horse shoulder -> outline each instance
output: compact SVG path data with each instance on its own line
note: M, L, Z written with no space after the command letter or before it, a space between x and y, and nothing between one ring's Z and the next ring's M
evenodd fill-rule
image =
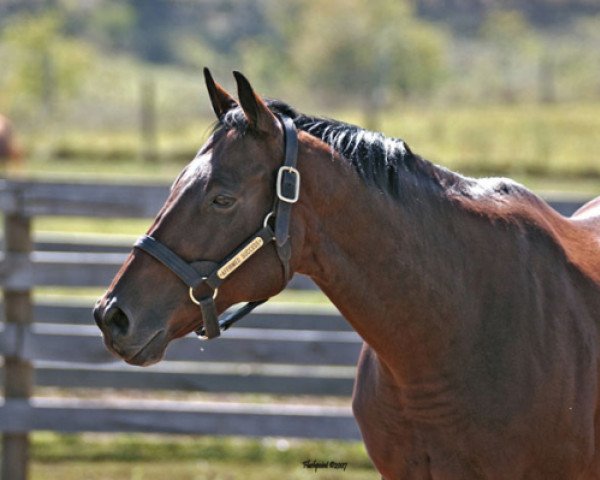
M401 402L399 403L400 392L389 377L387 370L380 362L375 351L365 342L359 359L352 406L354 415L359 426L369 456L385 480L398 478L420 480L430 477L430 462L427 450L420 442L412 424L405 419Z

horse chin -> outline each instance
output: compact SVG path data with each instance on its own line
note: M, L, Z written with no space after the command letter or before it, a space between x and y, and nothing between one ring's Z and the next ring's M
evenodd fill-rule
M126 358L124 359L128 364L138 366L144 367L152 365L159 362L163 359L165 351L164 349L156 349L150 350L144 349L143 351L130 358Z
M161 361L165 355L166 345L162 340L162 335L159 335L163 332L158 332L144 347L135 354L128 358L124 358L125 361L131 365L136 365L140 367L145 367L152 365Z
M162 330L156 333L143 347L136 349L132 354L121 351L116 352L123 360L129 364L137 366L148 366L157 363L163 359L165 354L167 343L165 340Z
M139 354L134 357L129 359L124 359L128 364L136 366L145 367L155 364L159 362L163 359L164 355L164 350L161 352L153 352L149 354L144 353L143 356Z

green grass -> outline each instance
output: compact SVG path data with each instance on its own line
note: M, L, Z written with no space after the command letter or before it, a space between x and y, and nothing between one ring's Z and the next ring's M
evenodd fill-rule
M97 462L102 461L143 462L147 461L164 462L192 460L215 461L227 461L249 463L265 463L277 465L296 465L298 459L324 457L352 462L355 468L371 468L362 442L349 442L302 440L287 440L271 438L258 439L227 437L168 436L132 434L62 434L46 432L33 433L33 460L49 463L67 461Z
M373 479L378 478L367 456L363 444L358 442L308 441L275 439L257 439L136 435L59 434L42 432L33 434L32 449L32 480L78 480L82 478L108 480L145 479L244 479L269 480L314 478L315 471L304 468L302 462L309 459L343 462L348 462L347 471L319 470L319 479Z
M78 217L35 217L33 224L34 233L64 233L62 232L104 235L117 235L123 238L119 240L135 239L138 236L146 232L152 223L151 219L122 219L116 218L112 219L102 218Z
M145 462L141 463L83 463L79 462L55 464L34 463L31 470L31 480L166 480L302 480L307 479L330 480L377 480L381 477L374 471L356 470L349 466L346 471L324 470L315 471L303 468L299 460L296 466L285 466L264 464L243 464L223 462L206 462L200 459L180 462L166 463Z
M405 139L414 151L435 162L451 169L474 175L500 175L525 179L534 177L548 179L555 190L559 184L574 185L581 181L600 183L600 103L586 103L544 105L532 104L462 106L426 106L409 104L384 113L380 119L379 129L388 135ZM35 155L21 168L9 170L10 174L128 181L132 179L171 182L186 162L190 160L208 135L211 116L200 120L192 121L184 128L164 129L160 132L158 145L161 161L154 164L145 164L139 160L140 142L134 129L116 132L69 129L55 131L48 137L39 134L29 137L23 132L23 144L45 154ZM359 112L347 111L314 112L358 124L363 124ZM60 154L64 157L58 159L52 154ZM598 192L600 187L588 187ZM43 143L43 148L33 147Z
M11 177L24 177L44 180L83 181L118 183L136 182L141 183L163 183L167 185L171 183L186 164L193 159L193 154L187 155L185 160L162 160L155 163L146 163L136 158L135 151L131 151L126 158L112 158L109 154L104 158L87 158L83 156L66 160L49 157L36 157L27 161L25 165L10 167L6 174Z
M383 117L382 128L386 133L404 138L414 150L429 159L452 169L474 174L495 175L526 175L558 179L566 177L577 178L594 177L600 182L600 119L600 104L566 104L544 105L535 104L470 106L460 107L407 109L398 114L390 114Z

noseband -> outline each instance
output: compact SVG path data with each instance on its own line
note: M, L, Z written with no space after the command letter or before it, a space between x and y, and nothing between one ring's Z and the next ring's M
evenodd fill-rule
M219 288L223 281L263 247L271 242L275 242L276 251L282 265L285 285L289 280L292 274L289 263L291 256L291 246L289 238L289 229L292 205L299 199L300 175L296 168L298 147L297 131L292 120L287 117L278 117L284 132L284 162L278 169L273 207L264 219L262 227L220 262L206 261L202 260L189 263L159 241L150 236L145 235L138 239L134 247L146 252L167 267L189 287L189 297L201 310L204 324L196 330L196 334L203 339L210 339L218 336L232 325L268 299L249 302L237 310L227 315L219 321L215 303ZM193 291L205 284L213 293L197 299Z

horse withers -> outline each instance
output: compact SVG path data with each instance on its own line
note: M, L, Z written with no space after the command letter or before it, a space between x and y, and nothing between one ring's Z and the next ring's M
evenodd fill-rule
M207 86L218 123L211 137L174 183L168 199L145 236L140 239L93 312L109 349L132 365L148 365L161 359L170 341L194 331L213 338L257 304L282 291L293 271L310 275L364 340L353 396L353 409L370 456L385 479L538 479L600 479L600 426L598 384L600 301L600 200L590 203L570 218L562 217L529 190L508 179L470 179L434 165L412 152L405 142L340 122L301 114L282 102L264 102L241 73L236 73L239 103L205 72ZM218 316L233 304L245 301L252 303L234 318L218 321Z

